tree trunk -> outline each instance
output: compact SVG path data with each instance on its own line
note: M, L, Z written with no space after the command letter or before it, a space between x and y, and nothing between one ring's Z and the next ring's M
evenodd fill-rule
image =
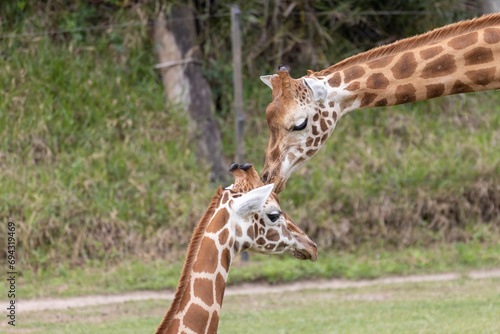
M187 111L192 124L191 130L194 134L199 159L211 165L211 180L223 181L227 178L227 169L224 163L222 155L220 130L212 112L212 99L210 87L201 72L201 54L196 43L197 36L194 16L192 10L185 6L174 6L167 20L162 14L155 23L154 32L155 47L158 55L159 63L156 67L160 69L167 97L172 103L179 104Z

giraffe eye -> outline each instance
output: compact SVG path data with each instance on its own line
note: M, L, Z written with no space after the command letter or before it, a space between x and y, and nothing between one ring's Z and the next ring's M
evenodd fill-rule
M293 131L300 131L304 129L307 125L308 120L307 118L299 125L295 125L292 130Z
M272 222L276 222L279 218L281 214L281 213L277 211L274 211L268 214L267 215L267 216L270 220Z

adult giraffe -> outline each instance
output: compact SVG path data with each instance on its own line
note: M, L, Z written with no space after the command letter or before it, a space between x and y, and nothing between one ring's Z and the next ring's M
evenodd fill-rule
M234 186L224 189L219 187L203 217L196 228L189 245L186 259L174 300L156 331L156 334L186 333L191 334L212 334L217 332L220 311L230 266L235 256L243 250L269 254L279 254L291 251L297 259L317 261L317 246L286 214L281 211L277 196L272 193L274 185L264 185L252 165L248 164L240 166L234 164L230 167L236 179Z
M291 78L286 67L280 66L278 74L260 77L273 91L273 100L267 108L266 113L270 134L264 168L261 174L263 182L276 184L275 193L281 192L291 174L315 155L332 133L339 119L351 110L401 104L454 94L495 89L500 89L500 13L497 13L449 25L415 37L409 38L350 57L320 72L308 71L307 75L298 79Z

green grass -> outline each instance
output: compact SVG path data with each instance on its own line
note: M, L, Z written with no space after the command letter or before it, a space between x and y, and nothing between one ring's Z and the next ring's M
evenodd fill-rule
M498 314L500 310L500 279L463 280L428 283L405 283L339 290L306 291L250 296L231 296L225 298L220 320L219 333L400 333L497 333L500 329ZM155 330L168 306L169 302L152 300L148 301L58 311L30 313L19 319L20 328L31 328L42 334L47 333L151 333Z
M181 241L188 238L214 188L209 182L208 167L198 165L189 137L185 135L188 120L174 105L166 108L161 85L152 66L155 60L146 38L147 30L143 28L126 43L120 40L110 45L109 36L93 38L88 44L55 44L45 37L28 43L2 41L7 57L0 59L0 67L5 69L0 75L0 129L1 163L0 180L3 190L0 196L1 216L16 223L19 249L25 264L37 267L50 266L53 260L71 259L78 262L90 259L111 260L125 253L137 250L146 252L159 251L156 245L151 246L146 239L154 232L158 232L166 246L165 252L177 245L178 238L169 239L169 226L178 226Z
M500 267L500 243L488 245L470 243L439 246L441 247L404 249L396 252L379 249L363 249L356 252L321 252L318 262L300 261L288 256L265 256L251 255L251 261L244 263L237 257L229 274L229 284L257 281L267 281L273 283L293 281L309 278L330 278L367 279L393 275L403 275L452 271L463 271L480 268L491 268ZM131 260L109 267L97 261L92 265L73 268L60 264L49 270L36 272L24 271L17 285L19 295L23 298L85 295L90 294L105 294L139 290L155 290L174 289L177 285L182 267L182 262L150 261Z

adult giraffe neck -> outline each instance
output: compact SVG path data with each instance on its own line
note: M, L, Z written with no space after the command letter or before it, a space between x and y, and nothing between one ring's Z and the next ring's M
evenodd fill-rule
M322 80L329 91L328 96L339 103L336 109L340 116L351 110L401 104L461 93L500 89L500 13L469 21L465 21L438 29L425 34L410 38L351 57L325 70L308 75Z

